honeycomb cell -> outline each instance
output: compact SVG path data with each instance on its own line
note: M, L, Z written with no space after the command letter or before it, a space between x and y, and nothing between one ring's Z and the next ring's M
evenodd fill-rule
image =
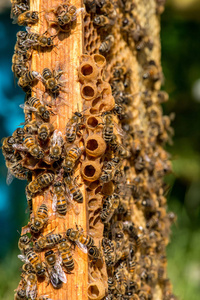
M104 140L100 135L95 134L90 136L86 139L85 144L86 154L93 157L98 157L105 153L106 148L106 144Z
M83 162L81 168L81 173L84 179L88 181L95 181L100 177L101 171L101 165L96 161L90 161L88 160Z
M102 281L98 280L94 282L93 282L88 285L88 295L89 299L94 300L98 300L102 299L105 295L105 287Z

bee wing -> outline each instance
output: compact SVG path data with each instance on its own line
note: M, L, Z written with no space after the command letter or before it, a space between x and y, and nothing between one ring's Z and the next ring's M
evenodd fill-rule
M54 193L52 205L52 209L55 213L56 212L57 204L57 195L55 194Z
M77 216L80 212L80 209L78 207L74 202L75 201L73 201L69 198L67 199L69 203L69 207L70 205L74 211L74 212Z
M32 286L31 285L31 284L28 280L26 291L26 296L32 300L36 299L36 288L37 288L36 284Z
M72 21L76 20L77 16L83 12L85 12L85 9L84 8L81 8L77 9L75 13L72 15L71 19Z
M119 135L121 135L123 138L125 135L125 133L119 126L115 121L114 123L115 127Z
M60 263L60 256L58 260L57 258L57 261L54 267L57 273L60 280L64 283L68 282L67 281L66 275L62 268L61 263L60 265L61 261Z
M16 144L18 143L14 144L13 143L13 147L14 149L23 151L27 150L27 148L20 144Z
M8 169L6 181L7 185L10 185L12 182L14 178L14 177L11 172L10 169Z
M52 141L53 146L55 146L57 144L60 146L62 146L62 142L63 140L62 136L62 132L57 130L58 129L56 129L53 134Z
M25 104L20 104L19 107L25 110L26 112L26 110L33 111L33 112L37 111L37 109L33 107L31 107Z
M83 244L78 241L76 241L77 246L85 253L89 252L88 251L87 247Z
M22 262L29 263L29 261L25 255L20 254L19 256L18 254L18 257Z

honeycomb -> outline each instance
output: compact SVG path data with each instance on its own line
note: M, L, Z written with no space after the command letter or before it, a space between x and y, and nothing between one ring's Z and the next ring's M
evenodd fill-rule
M109 1L84 0L84 8L80 1L49 1L50 6L41 18L42 22L34 16L33 20L20 21L25 11L44 11L45 0L31 1L26 0L12 3L12 14L15 21L20 25L32 23L27 32L19 32L13 58L13 71L18 79L18 83L26 93L26 101L23 106L25 114L25 125L3 141L3 152L9 172L19 179L27 179L26 195L30 211L30 221L22 230L22 235L19 240L20 258L24 263L19 285L15 291L15 300L26 299L100 299L161 299L170 300L175 299L167 272L166 247L169 241L170 227L175 220L175 215L168 211L165 195L167 188L163 180L165 175L171 172L170 156L164 149L164 145L172 140L173 130L170 125L173 117L163 115L161 104L168 100L168 95L160 90L163 78L160 62L159 16L164 9L164 1L147 0ZM38 33L32 32L32 27L37 29Z

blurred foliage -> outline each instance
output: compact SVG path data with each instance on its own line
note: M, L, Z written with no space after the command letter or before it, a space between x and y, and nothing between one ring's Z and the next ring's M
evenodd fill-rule
M199 300L200 288L200 262L199 258L200 248L200 231L199 227L200 221L200 141L200 103L196 101L192 94L192 88L194 84L200 77L200 57L199 53L200 41L198 37L200 30L200 23L199 10L194 14L180 12L167 8L161 18L162 65L165 78L164 89L170 94L170 101L164 105L164 112L168 114L173 111L177 114L173 126L175 130L174 145L167 149L172 155L174 173L165 179L171 187L168 197L169 210L177 213L178 219L172 230L171 242L168 247L168 272L174 286L174 292L183 300ZM19 281L19 269L21 264L17 258L17 242L19 235L16 229L20 231L22 226L27 223L28 215L24 214L26 207L24 188L25 183L17 180L13 182L9 188L5 185L6 169L3 158L0 152L0 185L1 189L0 202L0 240L2 241L0 251L0 299L7 300L13 299L13 292ZM10 12L8 11L1 15L0 28L0 100L1 108L0 112L1 132L1 137L10 135L23 120L23 115L18 106L24 99L24 95L18 87L14 88L13 75L10 69L12 56L16 37L16 32L20 29L16 26L12 26L9 16Z
M174 174L170 175L166 180L171 186L171 190L168 196L168 206L170 211L174 211L178 217L177 223L173 226L172 231L171 242L167 248L168 256L168 272L173 284L175 293L180 299L189 300L195 300L199 299L200 291L200 261L199 257L200 249L200 156L199 148L200 150L200 103L196 101L192 93L192 88L194 84L200 77L200 54L199 56L200 42L198 36L200 29L200 20L188 18L186 20L184 15L167 8L162 16L161 25L162 64L165 80L164 89L170 94L170 101L164 105L164 109L165 113L175 112L176 116L173 126L175 130L174 142L173 146L168 149L172 156L173 168Z

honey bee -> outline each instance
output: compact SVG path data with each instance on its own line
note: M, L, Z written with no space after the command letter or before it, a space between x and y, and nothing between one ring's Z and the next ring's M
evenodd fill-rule
M103 118L103 123L104 125L102 135L106 143L112 142L111 141L113 138L114 124L113 120L113 116L110 114L105 114Z
M147 212L155 212L158 208L159 204L158 203L155 199L143 199L141 203L143 207L144 207Z
M12 18L16 18L18 16L22 13L29 10L29 3L27 1L23 1L13 0L12 2L11 13L10 17Z
M53 173L47 173L49 172L39 175L27 185L26 189L27 193L34 194L40 191L50 185L54 178L55 177Z
M68 192L69 196L69 198L70 198L79 203L83 203L83 195L81 191L77 185L75 179L74 182L70 176L66 176L64 179L65 184L67 192Z
M66 30L65 26L64 28L62 27L69 23L76 21L77 17L78 14L84 11L84 8L81 8L77 9L74 5L70 5L67 9L65 13L64 10L57 18L58 24L62 29Z
M128 150L127 150L125 146L117 141L117 137L114 133L113 136L113 137L110 143L109 144L112 151L117 155L122 158L126 158L126 157L130 156L130 154Z
M102 183L106 183L114 179L116 172L116 171L120 166L121 162L119 158L116 157L114 158L110 161L109 162L105 162L104 165L105 167L103 168L101 176L100 175L100 180Z
M83 117L82 113L78 112L75 112L72 117L69 121L66 126L66 140L70 143L72 143L76 138L76 136L79 131L81 123L81 120Z
M86 11L89 13L96 13L96 10L101 7L104 3L104 0L103 1L95 0L84 0L84 3L86 7Z
M164 103L168 101L169 97L168 93L164 91L158 91L157 94L157 99L159 104L160 104Z
M16 23L20 26L27 26L29 24L35 24L38 22L39 18L38 15L40 14L36 11L26 11L21 13L15 18L14 16L14 19L13 24L17 24Z
M82 149L75 145L73 146L67 150L66 156L63 162L63 167L65 172L67 173L71 173L74 169L76 163L79 159L82 153Z
M149 61L148 65L147 65L143 74L143 77L144 81L145 79L149 79L150 81L155 82L162 79L162 74L160 73L156 64L155 61L151 60L152 61Z
M102 244L104 256L106 265L109 266L114 266L116 262L116 247L115 242L107 238L103 238L102 240Z
M58 72L54 70L53 69L53 73L50 69L47 68L44 68L42 72L42 76L40 78L44 84L46 88L46 90L54 94L58 93L61 89L63 92L67 92L67 90L63 88L63 85L65 81L60 82L60 78L64 72L65 71L60 71Z
M23 56L24 55L18 55L15 53L12 58L12 71L17 78L18 78L24 75L28 70L28 65L27 67L26 62Z
M133 222L129 221L125 221L124 223L123 221L123 229L129 233L131 239L134 239L136 243L137 247L140 247L141 243L141 239L138 233L138 231Z
M42 123L38 129L38 137L41 141L45 141L50 137L54 130L54 128L53 124L49 123Z
M42 262L41 261L38 255L31 249L29 249L26 254L26 257L27 259L33 267L35 272L36 272L36 275L40 277L44 277L46 272L46 267L44 263Z
M118 267L115 274L115 279L118 284L119 289L122 295L125 295L126 290L128 286L128 280L129 276L128 271L126 267L125 263L121 263Z
M55 46L53 40L56 37L49 37L45 36L46 32L42 34L35 33L31 33L30 30L26 37L26 39L22 42L22 46L26 47L27 48L32 48L37 47L39 46L43 48L48 47L50 48Z
M24 235L20 237L18 242L18 246L19 250L23 253L29 248L30 248L30 244L31 240L27 235Z
M66 235L69 240L77 244L78 247L85 253L87 253L89 248L92 246L94 246L94 239L90 236L86 234L84 234L83 229L79 230L77 226L76 230L75 230L72 228L71 228L66 231Z
M25 130L24 129L19 127L20 128L18 128L14 131L12 135L14 138L16 143L22 143L24 138L25 132Z
M44 236L40 236L34 244L35 249L36 251L40 251L46 248L51 248L55 246L55 245L59 243L62 238L62 235L60 234L54 234L50 233Z
M164 12L165 8L165 6L166 0L156 0L156 14L160 15L161 14Z
M60 159L62 152L62 146L64 145L64 141L63 140L61 131L55 130L51 138L50 142L50 146L49 155L52 160L56 161Z
M46 107L46 106L42 104L42 103L39 99L34 97L30 97L25 103L25 105L20 105L21 108L23 108L25 113L27 113L27 111L32 111L34 112L45 121L48 122L50 118L50 113Z
M108 35L105 39L101 44L99 47L99 51L104 54L108 53L111 49L112 45L113 47L114 41L114 36L112 35Z
M62 284L67 282L66 276L61 266L61 261L56 255L53 250L48 250L50 251L45 252L45 260L48 267L48 271L50 279L50 281L53 287L57 289L61 288Z
M98 26L103 27L101 26L105 27L104 26L106 27L114 25L114 20L110 19L106 16L102 15L96 15L93 20L93 23Z
M30 134L28 135L33 135L38 133L38 127L39 127L41 123L35 120L33 120L29 122L26 124L25 123L24 129L25 133Z
M118 207L119 205L120 197L116 194L115 193L110 196L107 196L104 201L103 206L103 207L100 213L100 217L103 223L108 223L112 217L115 211Z
M7 158L6 165L8 169L8 172L6 182L9 186L10 185L13 179L13 176L17 178L18 179L22 180L26 180L27 178L28 169L22 166L21 160L21 156L18 157L17 154L13 157L12 161L8 159Z
M112 74L113 72L113 78L111 79L116 80L122 80L123 82L124 77L127 72L127 68L124 66L116 65L114 68Z
M68 273L71 273L74 269L74 262L71 251L71 248L69 244L65 238L63 238L58 245L58 249L60 253L62 260L62 262Z
M48 219L48 209L45 203L41 204L36 213L36 215L34 220L35 221L30 224L30 229L33 233L37 233L41 231L46 223L47 223Z
M19 284L17 289L14 291L16 292L14 296L14 300L25 300L27 299L26 294L26 287L27 285L25 280L23 279L22 279Z
M67 211L67 205L65 191L64 184L60 182L55 182L53 186L54 186L54 190L53 201L52 207L53 211L58 211L59 214L63 216L66 215Z
M29 271L25 276L25 280L27 283L26 292L26 296L28 299L32 299L32 300L36 299L37 293L37 277L35 273L33 272L35 271Z
M14 150L13 145L15 144L15 140L13 136L9 136L9 137L3 139L2 147L2 151L5 158L6 158L7 154L12 153L14 153Z
M100 258L102 259L100 250L95 246L94 245L89 247L88 248L88 255L90 259L94 262L95 262Z
M38 159L42 159L44 157L44 153L40 146L37 144L36 139L35 137L29 134L26 134L24 140L24 146L30 154L34 157ZM16 143L16 147L18 147L17 145Z
M28 86L35 80L38 80L39 73L35 71L29 71L25 72L19 79L18 82L19 88L20 86L23 90Z

